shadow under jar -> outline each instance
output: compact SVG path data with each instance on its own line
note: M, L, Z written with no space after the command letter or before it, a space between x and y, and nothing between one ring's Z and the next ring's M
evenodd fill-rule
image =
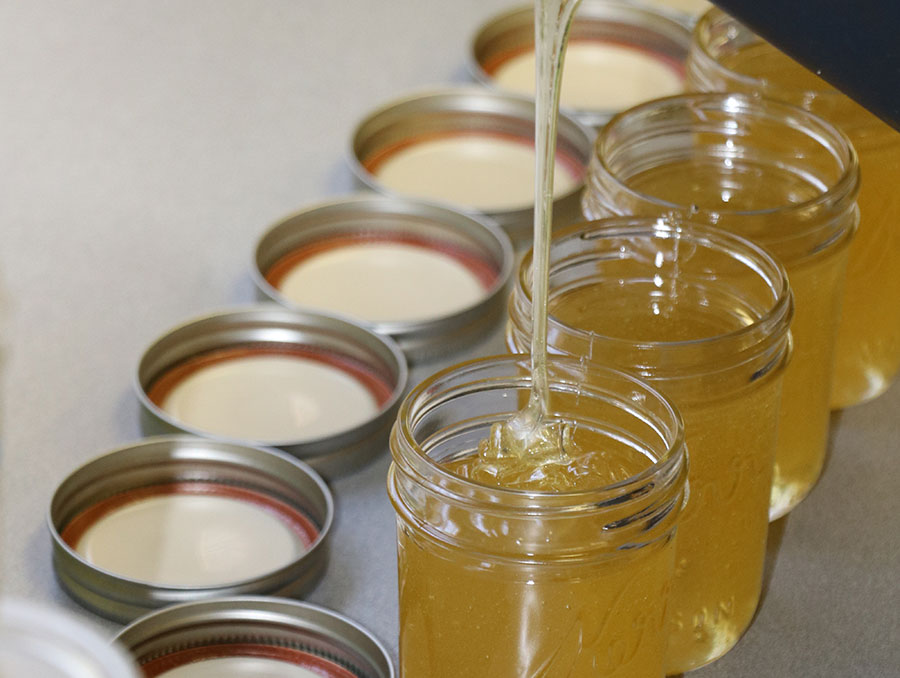
M550 418L568 430L565 451L556 462L535 463L535 449L494 460L504 480L488 483L472 477L487 469L484 445L493 426L506 421L527 402L531 387L530 359L521 355L488 358L465 363L437 373L413 390L402 405L390 442L394 462L388 476L389 493L398 517L398 544L401 675L440 678L464 676L575 678L644 678L663 675L665 638L664 613L672 576L675 526L684 497L686 472L681 420L667 400L645 384L623 373L557 358L549 360ZM545 479L569 472L569 489L553 491ZM585 454L573 457L574 445Z
M896 304L900 293L900 193L896 190L900 169L900 133L720 10L711 10L697 23L687 67L688 89L704 91L731 91L749 93L789 102L823 117L846 133L858 154L863 179L859 191L860 230L850 249L842 316L838 331L834 379L831 394L831 407L840 408L875 398L887 389L900 370L900 313Z
M794 344L793 358L785 373L769 519L784 516L807 496L820 476L826 455L830 417L830 391L848 255L858 221L859 166L850 141L829 122L791 105L733 94L693 94L647 102L617 117L598 137L583 207L588 218L630 214L648 216L669 215L712 224L755 241L776 256L788 271L796 309L791 328Z
M768 522L768 511L782 375L790 353L789 327L793 305L784 269L762 249L741 238L715 228L693 225L671 226L661 219L619 218L572 226L552 238L550 251L548 348L551 352L628 370L664 393L680 411L684 419L690 495L679 521L673 586L667 610L668 625L667 674L680 673L709 663L729 650L749 626L760 596ZM529 344L531 323L531 256L524 257L509 306L508 346L517 352Z

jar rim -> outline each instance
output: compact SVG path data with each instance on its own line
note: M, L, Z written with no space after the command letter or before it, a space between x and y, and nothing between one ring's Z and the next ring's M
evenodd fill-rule
M670 400L647 382L619 369L591 364L562 356L548 355L548 365L562 365L598 376L611 377L634 388L661 405L667 431L657 431L665 442L665 451L651 465L626 479L594 488L563 491L526 490L486 484L459 476L435 461L417 440L412 427L421 411L417 412L428 392L450 377L473 376L461 386L474 386L478 371L493 365L507 364L520 370L519 374L495 378L479 387L485 390L491 386L512 385L530 386L530 364L528 354L513 354L477 358L451 366L435 373L414 387L401 404L392 434L393 466L419 479L435 478L426 482L430 489L452 502L472 503L481 494L491 495L498 511L521 509L532 515L548 515L569 513L580 508L599 510L624 503L630 495L642 497L655 490L661 477L678 477L686 474L686 462L683 420L679 411ZM602 389L578 382L579 394L601 393ZM563 384L572 386L551 376L549 383L551 390ZM405 450L412 453L400 456L395 444L402 444Z
M547 319L550 325L587 341L600 340L610 345L652 351L664 349L671 352L714 344L725 345L746 343L748 337L759 334L759 339L752 345L757 346L768 337L776 336L777 328L783 328L782 334L786 334L793 315L793 301L785 267L763 248L749 240L719 228L691 222L673 221L666 217L612 217L571 225L556 232L550 242L550 273L553 274L553 246L571 238L589 239L616 238L642 236L685 239L727 247L738 254L738 260L765 276L768 286L773 290L774 298L772 306L756 321L725 334L688 340L670 341L638 341L591 332L563 323L551 315ZM531 306L532 302L528 276L534 251L530 250L523 256L515 283L515 295Z
M844 96L838 89L830 86L822 89L792 88L787 88L763 78L753 76L730 69L721 64L712 52L709 42L703 38L715 23L722 22L759 38L751 29L718 7L712 7L700 17L694 27L692 37L692 47L697 47L700 53L704 58L704 66L714 68L720 73L744 85L758 88L769 94L782 94L792 92L808 97L826 97L831 100ZM696 51L692 49L690 58L694 57Z
M794 105L761 96L732 92L703 92L682 94L661 98L639 104L616 115L597 135L591 165L594 173L600 172L615 185L616 190L638 199L664 208L685 209L689 206L665 200L633 188L610 167L607 156L601 150L617 130L634 118L665 110L687 110L700 111L711 108L737 116L764 116L770 120L781 119L787 127L797 130L810 130L808 136L821 144L823 151L839 162L840 176L822 192L812 198L796 203L753 210L707 211L732 218L759 217L777 213L787 222L794 218L803 223L796 215L824 209L831 205L845 205L843 212L855 209L855 199L859 189L859 166L858 155L846 133L820 116ZM833 219L826 219L798 233L788 234L791 238L832 228ZM848 230L852 234L852 225Z

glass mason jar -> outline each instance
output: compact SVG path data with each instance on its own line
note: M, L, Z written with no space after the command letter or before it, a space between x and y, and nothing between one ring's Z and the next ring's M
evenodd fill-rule
M674 225L663 219L619 218L586 223L559 231L550 242L548 346L552 352L628 370L666 394L683 415L689 460L690 495L678 524L675 575L668 608L667 674L690 670L716 659L732 647L750 623L759 600L767 535L769 498L782 376L790 351L791 295L783 268L761 248L737 236L708 226ZM530 252L522 261L510 301L507 340L511 350L520 350L531 341Z
M681 420L674 408L653 389L623 373L556 358L549 360L550 418L572 424L576 441L584 432L600 464L581 489L557 492L481 484L449 470L471 462L494 425L505 421L527 402L531 384L528 356L489 357L448 368L417 385L403 402L391 438L392 465L388 477L389 493L398 517L398 544L401 676L439 678L466 676L572 678L662 677L665 644L664 613L674 565L673 535L684 497L686 472ZM540 473L542 467L525 464L526 474Z
M830 421L830 390L848 254L858 221L857 198L860 170L850 141L829 122L791 105L737 94L692 94L648 102L633 108L611 121L598 137L582 208L588 218L627 214L650 216L670 214L715 225L753 240L773 253L788 270L796 311L791 328L795 350L785 374L769 518L780 518L797 505L813 488L824 465Z
M0 598L0 675L5 678L22 677L47 678L139 678L138 666L119 643L111 643L102 628L90 621L62 609L19 598Z
M703 91L735 91L757 94L792 103L821 116L842 129L849 137L858 154L863 179L858 199L861 218L859 233L850 249L842 318L839 326L831 405L838 408L872 399L886 390L900 369L900 312L896 303L900 295L900 195L896 186L900 171L900 133L757 36L736 20L718 10L711 10L696 25L687 66L688 88Z

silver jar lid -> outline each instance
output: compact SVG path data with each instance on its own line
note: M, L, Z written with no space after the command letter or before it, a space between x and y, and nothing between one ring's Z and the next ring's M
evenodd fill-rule
M135 664L118 643L111 644L106 636L92 624L65 611L21 599L0 599L0 676L7 678L137 678L139 674Z
M387 650L371 633L347 617L315 605L276 598L236 597L175 606L147 615L122 630L116 638L132 655L148 677L176 675L186 678L219 675L320 675L332 678L394 678L395 673Z
M357 179L364 185L383 193L439 202L466 212L486 215L505 229L517 247L528 247L533 225L534 189L533 173L534 104L529 98L473 87L466 87L412 94L385 104L364 118L352 132L350 162ZM558 122L556 193L553 205L555 226L567 225L580 219L578 199L592 150L593 133L563 112ZM454 162L446 162L446 151L457 143L467 147L452 155ZM398 167L387 179L387 167ZM416 166L405 164L415 154ZM474 190L481 194L477 200L470 195ZM445 144L441 152L435 150L436 144ZM401 158L406 172L398 171ZM502 184L496 184L493 177L502 178ZM516 171L497 171L499 166Z
M581 90L565 76L560 108L587 126L598 128L604 124L615 114L645 100L679 93L683 90L684 64L691 43L691 34L684 21L674 18L671 13L636 3L618 2L614 0L583 0L573 17L568 40L566 70L579 69L573 51L580 46L586 50L583 76L591 75L590 87L586 81ZM470 68L476 80L493 88L504 90L514 89L524 94L533 92L533 66L528 70L526 61L515 62L534 52L534 6L520 6L488 19L477 31L470 45ZM642 86L626 96L629 76L622 72L624 64L633 69L630 78ZM520 76L504 84L505 78L499 76L514 63ZM602 100L605 93L620 105ZM605 84L600 78L608 72L611 79ZM574 106L567 96L579 99ZM614 68L615 60L626 60Z
M404 355L392 340L355 323L328 314L296 311L272 303L214 313L189 321L167 332L147 349L138 363L135 387L142 407L142 425L146 434L181 432L246 444L277 447L302 459L328 478L355 469L386 448L387 436L409 375Z
M483 218L425 202L396 197L362 194L313 205L276 222L257 242L252 275L262 297L292 308L309 308L347 315L375 332L392 337L411 361L440 357L469 346L488 332L501 316L514 261L513 249L506 233Z
M48 519L53 545L53 566L60 585L79 603L105 617L124 622L156 608L170 604L229 595L252 594L298 595L310 589L324 573L334 509L331 493L319 476L307 465L277 450L250 447L190 436L156 436L110 452L76 469L59 485L52 498Z

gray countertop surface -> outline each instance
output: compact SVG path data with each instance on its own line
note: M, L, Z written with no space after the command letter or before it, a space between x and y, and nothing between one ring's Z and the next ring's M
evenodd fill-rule
M254 242L270 223L302 206L355 189L346 159L352 128L374 107L411 91L470 81L466 67L471 34L485 19L508 6L507 0L343 0L146 0L1 0L0 5L0 317L2 406L0 575L3 593L54 604L98 621L112 634L119 627L83 611L62 592L53 578L46 515L53 489L72 469L94 456L140 437L138 408L131 385L140 353L163 331L195 315L255 300L249 269ZM900 471L900 386L883 397L835 415L827 469L810 498L771 530L766 593L752 627L732 653L692 675L714 678L761 676L872 677L900 675ZM332 483L338 511L330 569L307 599L342 612L369 627L395 654L397 642L394 517L385 491L386 451L366 468ZM496 333L468 354L501 351L502 343ZM414 383L438 365L415 367Z

